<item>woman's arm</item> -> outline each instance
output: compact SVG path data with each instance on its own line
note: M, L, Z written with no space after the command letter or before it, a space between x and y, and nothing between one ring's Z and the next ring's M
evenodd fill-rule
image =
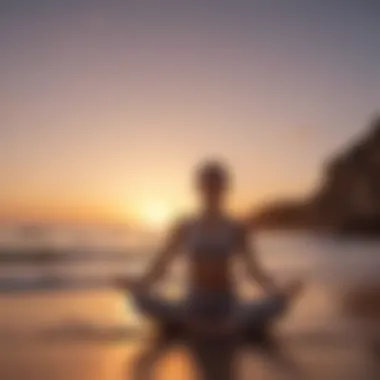
M171 262L178 253L183 240L184 230L183 224L178 224L170 230L162 247L148 269L139 282L144 288L149 286L159 279L165 272Z
M239 250L248 273L259 285L267 294L279 294L281 290L270 275L266 272L258 261L256 252L249 240L249 230L242 226L239 230Z
M137 291L146 289L150 286L162 276L173 259L177 254L182 243L184 234L184 230L185 228L183 223L177 223L169 232L164 242L163 246L158 253L146 272L140 279L135 280L131 280L127 278L123 278L118 281L119 286L123 288L132 288Z

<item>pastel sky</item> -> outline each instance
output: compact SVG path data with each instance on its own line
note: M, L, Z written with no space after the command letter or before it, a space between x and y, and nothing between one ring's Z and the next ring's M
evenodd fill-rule
M317 183L323 160L361 132L380 106L380 4L378 0L250 0L134 1L6 0L0 2L0 218L20 219L100 219L126 221L183 210L192 204L191 169L204 157L223 157L235 172L235 192L231 203L236 210L247 209L278 196L298 196L304 194Z

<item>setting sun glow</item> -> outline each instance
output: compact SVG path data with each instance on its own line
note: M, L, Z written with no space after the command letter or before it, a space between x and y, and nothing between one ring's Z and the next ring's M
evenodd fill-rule
M161 228L166 226L172 216L172 211L169 206L162 203L151 203L153 204L146 205L142 211L142 216L143 220L149 227L156 228Z

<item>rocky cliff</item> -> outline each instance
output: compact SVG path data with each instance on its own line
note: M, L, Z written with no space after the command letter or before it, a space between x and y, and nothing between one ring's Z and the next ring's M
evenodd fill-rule
M275 202L267 207L255 213L253 219L255 226L269 228L317 228L352 233L371 233L380 235L380 116L372 122L364 136L346 149L328 161L323 172L320 186L304 200L298 201Z

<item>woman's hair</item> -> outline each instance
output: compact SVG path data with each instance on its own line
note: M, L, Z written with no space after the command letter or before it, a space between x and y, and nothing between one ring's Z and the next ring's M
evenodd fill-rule
M229 180L229 173L227 168L225 164L220 161L216 160L207 160L199 164L196 173L196 179L198 183L202 184L210 181L214 181L218 182L222 185L226 185Z

